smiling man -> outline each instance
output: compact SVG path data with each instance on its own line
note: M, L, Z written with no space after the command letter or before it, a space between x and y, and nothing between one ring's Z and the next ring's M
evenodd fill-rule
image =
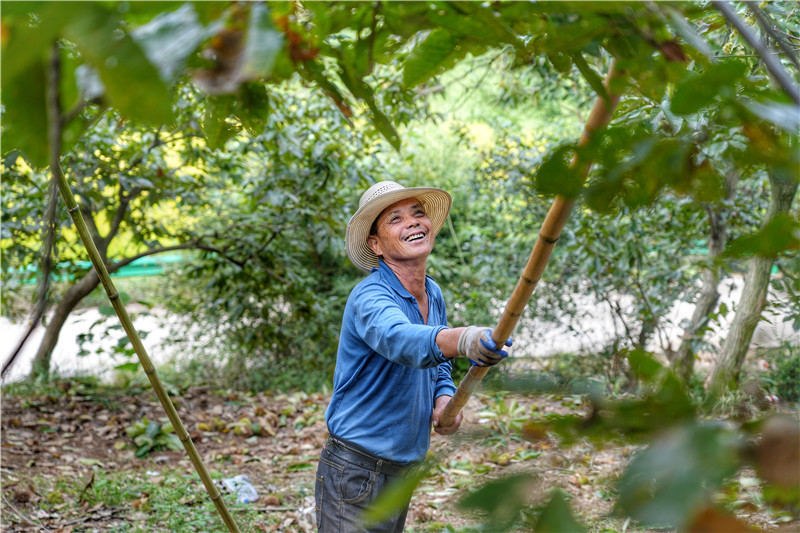
M369 275L352 290L345 308L338 348L332 398L325 415L330 435L322 451L317 474L315 495L319 531L349 533L367 531L360 518L386 484L425 458L430 443L430 428L445 435L455 432L461 423L461 413L451 426L441 427L437 421L456 388L450 375L453 356L467 356L474 365L493 366L509 353L496 347L489 328L475 326L449 328L442 290L426 273L427 259L450 210L452 199L443 189L424 187L406 188L390 180L374 184L362 195L358 209L348 223L345 243L350 260ZM402 532L408 509L408 503L393 519L373 527L369 531Z

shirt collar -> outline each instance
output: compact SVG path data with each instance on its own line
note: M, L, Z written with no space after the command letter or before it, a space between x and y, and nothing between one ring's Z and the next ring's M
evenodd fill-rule
M401 297L413 300L415 299L402 284L390 267L381 260L379 259L379 267L373 267L372 272L378 272L382 280L400 295ZM426 274L426 289L427 291L429 278Z

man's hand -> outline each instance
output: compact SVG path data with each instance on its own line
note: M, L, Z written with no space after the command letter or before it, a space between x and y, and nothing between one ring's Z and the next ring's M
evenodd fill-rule
M491 337L492 331L490 328L475 326L466 327L458 341L458 354L468 358L473 365L484 367L493 366L509 355L509 351L498 349L495 342ZM505 344L506 347L512 347L512 340L508 339Z
M463 416L462 412L459 412L452 424L444 427L439 425L439 419L451 397L451 396L444 395L436 398L435 402L434 411L432 417L434 429L438 434L445 435L449 435L455 433L458 429L461 423Z

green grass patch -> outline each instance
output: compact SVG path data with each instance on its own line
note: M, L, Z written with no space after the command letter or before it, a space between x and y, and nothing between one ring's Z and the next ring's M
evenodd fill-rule
M78 479L70 476L37 476L30 484L41 497L34 512L42 511L52 517L59 516L65 522L93 514L104 517L102 530L120 532L140 532L163 531L180 532L225 531L226 527L198 476L180 469L174 469L161 472L105 472L97 469L91 474ZM257 523L270 526L285 518L285 513L264 511L263 503L239 503L231 493L222 496L242 531L253 531ZM77 527L74 531L93 531L87 522L87 529Z

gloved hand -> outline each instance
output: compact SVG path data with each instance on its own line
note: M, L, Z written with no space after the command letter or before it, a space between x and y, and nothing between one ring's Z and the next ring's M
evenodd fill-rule
M468 358L473 365L484 367L493 366L509 355L509 351L498 349L495 342L491 337L492 331L490 328L475 326L468 326L462 333L459 339L457 347L458 354ZM509 338L504 345L511 348L513 342Z

